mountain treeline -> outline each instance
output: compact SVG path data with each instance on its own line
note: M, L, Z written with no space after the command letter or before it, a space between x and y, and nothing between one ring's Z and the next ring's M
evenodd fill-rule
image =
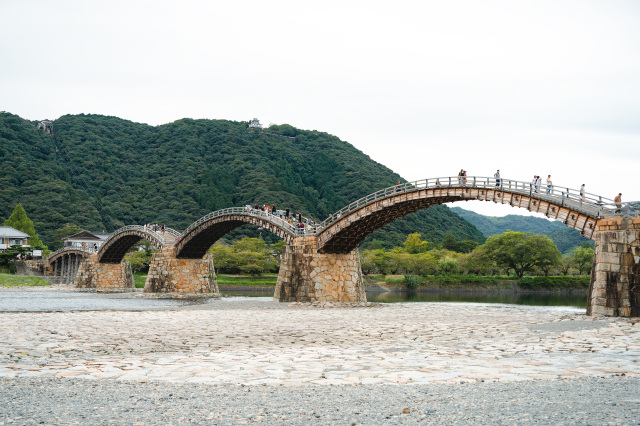
M17 203L21 202L45 244L52 244L54 232L69 223L94 231L110 231L127 224L160 223L180 230L208 212L227 207L269 203L320 220L358 198L402 180L400 176L340 139L324 132L301 130L288 125L273 125L263 131L249 130L247 122L183 119L164 125L152 126L103 115L65 115L53 122L53 137L36 128L35 123L5 112L0 114L0 219L7 218ZM369 237L386 247L401 245L409 233L419 232L431 241L441 241L448 232L460 240L484 241L483 235L473 226L443 206L434 206L391 224ZM248 226L234 232L229 239L243 235L255 237L259 233L254 227ZM263 233L263 237L272 243L276 238Z

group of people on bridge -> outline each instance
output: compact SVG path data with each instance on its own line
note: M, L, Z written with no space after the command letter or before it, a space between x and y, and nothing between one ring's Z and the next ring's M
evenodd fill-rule
M148 231L157 232L155 233L160 232L164 233L166 229L166 225L164 224L160 225L156 224L147 223L143 226L145 231L148 230Z
M315 232L317 228L317 222L313 219L303 217L301 212L295 213L288 207L285 209L276 209L275 205L264 204L260 206L256 203L253 207L250 205L245 205L245 211L252 213L260 213L268 216L271 215L279 218L287 223L296 229L297 233L302 234L310 232Z

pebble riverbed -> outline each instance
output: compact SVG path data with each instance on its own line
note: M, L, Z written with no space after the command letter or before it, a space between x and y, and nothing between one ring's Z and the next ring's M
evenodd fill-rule
M640 424L640 319L585 317L583 309L489 304L439 303L405 303L352 307L283 304L261 299L227 299L150 311L125 311L0 313L0 424L59 423L224 424L250 422L367 424L385 422L543 423Z

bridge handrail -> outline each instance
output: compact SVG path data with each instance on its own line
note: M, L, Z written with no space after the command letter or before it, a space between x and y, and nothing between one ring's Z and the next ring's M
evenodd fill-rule
M532 196L536 198L554 201L562 206L567 205L598 217L626 216L640 214L640 202L627 202L615 203L612 199L585 192L583 199L578 190L553 184L549 189L544 182L538 187L531 182L526 182L503 178L497 179L493 177L471 176L462 177L454 176L448 176L417 180L388 187L367 195L353 202L334 213L318 225L318 229L323 229L335 222L345 215L356 209L389 196L395 193L406 193L429 188L476 188L509 190L509 192Z
M182 234L181 232L171 228L165 227L165 231L164 232L168 233L171 235L172 235L177 238L181 236Z
M158 240L162 246L166 246L166 241L161 235L156 232L151 230L147 227L143 225L127 225L118 229L111 234L100 248L108 246L107 242L111 240L115 236L123 232L133 230L140 231L144 233L149 234Z
M310 231L306 230L306 225L309 219L303 216L304 229L298 227L279 217L279 215L264 211L259 209L250 208L244 207L232 207L214 211L200 218L189 226L182 234L181 237L186 235L191 231L206 222L217 217L234 214L239 214L254 217L263 218L293 235L300 235L302 234L311 235L315 234L315 227Z
M97 250L87 247L66 246L51 253L46 257L45 261L48 261L55 256L63 252L70 251L80 251L85 252L89 254L93 254L97 253Z

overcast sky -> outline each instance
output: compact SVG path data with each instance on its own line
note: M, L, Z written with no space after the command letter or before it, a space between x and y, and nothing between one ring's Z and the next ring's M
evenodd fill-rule
M0 0L0 108L28 119L54 119L64 114L87 113L110 115L155 125L171 122L184 117L241 120L257 117L265 124L276 123L329 132L350 143L409 180L454 175L463 167L469 175L490 176L500 167L503 177L529 181L534 174L551 174L556 184L577 188L584 182L588 191L613 198L620 191L625 201L639 200L638 177L640 162L640 1L356 1L303 2L299 1L58 1ZM490 215L527 214L525 210L479 202L456 205Z

